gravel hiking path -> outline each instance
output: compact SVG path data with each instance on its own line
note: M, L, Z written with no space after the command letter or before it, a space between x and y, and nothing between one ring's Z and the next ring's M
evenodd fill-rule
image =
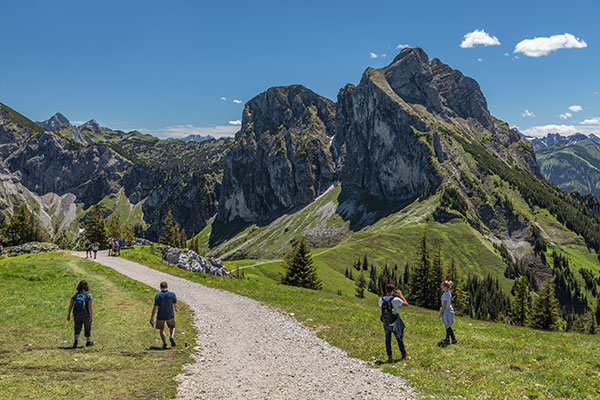
M194 310L194 322L198 332L196 351L193 356L193 361L184 367L184 372L176 378L180 383L177 392L177 399L209 399L213 400L230 398L245 399L380 399L388 397L398 399L413 399L417 396L402 379L371 367L363 361L348 357L345 352L328 344L292 318L249 298L205 286L155 270L134 262L117 257L110 257L102 250L95 261L131 278L155 288L164 280L168 282L170 290ZM73 252L76 256L85 257L84 252Z

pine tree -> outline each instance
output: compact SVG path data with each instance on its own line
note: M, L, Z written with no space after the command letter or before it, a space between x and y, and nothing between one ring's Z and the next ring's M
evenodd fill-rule
M458 266L456 264L454 257L452 257L450 262L448 266L447 272L446 274L447 280L451 281L457 284L458 283L460 279L459 278Z
M595 314L596 316L596 320L599 326L600 324L600 295L597 299L596 310Z
M345 277L348 278L349 278L349 276L348 267L346 267L345 273Z
M283 284L302 287L317 290L322 289L322 284L316 272L316 268L313 264L312 258L303 238L286 257L286 274L282 281Z
M353 276L353 272L352 269L349 269L348 277L350 280L354 280Z
M87 220L85 227L85 233L86 239L90 240L91 243L97 243L102 248L106 248L107 244L107 231L106 222L102 213L100 209L94 206L90 211Z
M373 293L378 294L378 284L377 277L378 277L376 268L372 263L371 266L369 275L368 291Z
M402 288L406 293L410 293L410 288L411 274L409 261L407 259L407 261L404 268L403 277L403 284Z
M135 239L134 228L131 224L126 224L122 230L122 237L126 245L130 245L134 243Z
M528 315L530 311L529 302L529 290L527 280L523 275L516 280L515 298L513 302L512 313L512 321L517 325L526 325Z
M554 294L554 286L552 282L549 282L545 288L540 291L534 302L532 311L530 325L534 328L548 330L558 330L561 324L559 303Z
M10 217L4 230L5 245L12 246L34 241L41 242L45 242L49 240L49 236L47 232L43 227L39 219L23 204L15 209L13 215Z
M368 269L368 260L366 255L364 255L364 257L362 265L362 269L363 271L367 271Z
M586 329L586 333L591 334L596 334L598 330L598 325L596 321L596 317L594 312L591 311L586 314L585 323Z
M356 292L355 296L359 298L364 298L364 294L366 285L366 280L364 275L364 271L361 271L358 277L355 282L355 287L356 285L355 292Z
M179 229L178 225L174 221L171 209L169 210L165 218L163 226L162 235L159 240L161 244L163 244L174 247L185 247L185 243L183 243L185 238L184 232Z
M108 221L107 230L107 236L110 238L118 238L122 237L121 222L119 215L117 213L113 213L109 219Z
M411 278L411 282L410 286L411 290L411 295L416 305L422 307L428 304L428 297L429 292L428 289L430 268L430 264L427 241L426 233L425 231L422 238L420 248L420 259Z
M440 286L443 280L444 275L441 260L441 248L438 244L434 253L433 260L430 271L429 275L428 286L428 308L434 309L438 307L442 293Z

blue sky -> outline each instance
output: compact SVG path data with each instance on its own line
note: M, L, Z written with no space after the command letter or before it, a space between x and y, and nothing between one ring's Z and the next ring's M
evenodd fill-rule
M347 83L357 83L366 66L383 67L399 52L398 45L415 46L479 81L493 115L526 132L540 134L546 132L600 132L599 26L600 4L597 0L564 2L540 1L498 2L474 1L280 1L88 1L0 1L2 57L0 63L0 101L39 121L59 111L73 121L98 120L102 125L125 130L135 129L161 136L179 136L189 133L232 134L246 101L271 86L300 83L335 101L339 89ZM460 47L466 34L483 29L489 38L479 34L472 47ZM515 53L515 48L522 40L572 34L521 44L525 51Z

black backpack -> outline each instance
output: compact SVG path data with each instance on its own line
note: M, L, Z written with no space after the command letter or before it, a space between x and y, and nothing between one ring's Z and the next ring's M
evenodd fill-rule
M381 315L380 319L382 323L388 325L392 325L396 322L397 318L395 311L392 304L393 296L388 302L382 297Z

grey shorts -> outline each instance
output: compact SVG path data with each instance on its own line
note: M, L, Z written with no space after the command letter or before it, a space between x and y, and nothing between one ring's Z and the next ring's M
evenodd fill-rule
M455 313L452 307L450 306L445 309L442 315L442 321L444 324L445 328L447 328L451 327L454 321L454 319Z

